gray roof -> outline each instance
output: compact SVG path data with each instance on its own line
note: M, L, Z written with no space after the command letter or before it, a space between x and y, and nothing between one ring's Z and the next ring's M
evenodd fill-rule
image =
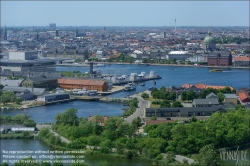
M3 89L3 91L8 91L17 92L21 93L20 92L30 91L26 88L22 87L13 87L5 86Z
M206 96L206 100L207 99L211 97L214 96L218 98L218 96L212 92Z
M46 77L45 75L41 75L41 76L32 77L26 78L35 83L36 82L50 81L57 80L57 78L53 77Z
M232 98L237 99L237 96L234 94L224 94L225 98Z
M30 91L31 92L36 95L41 95L45 92L45 88L33 88L33 92L32 92L32 88L20 87L8 86L6 86L2 89L5 90L16 91L26 89Z
M153 112L157 111L157 112L161 111L166 112L180 112L182 114L188 114L190 112L215 112L219 110L225 111L225 108L221 106L214 106L212 107L184 107L168 108L145 108L146 112Z
M211 105L215 104L219 104L218 99L214 98L211 98L207 99L194 99L193 102L195 104L211 104Z
M0 83L5 86L5 85L10 86L14 86L18 87L19 85L22 81L22 79L16 80L9 80L4 78L0 80Z
M43 97L48 96L56 96L65 95L69 95L69 93L51 93L53 94L49 94L43 95Z

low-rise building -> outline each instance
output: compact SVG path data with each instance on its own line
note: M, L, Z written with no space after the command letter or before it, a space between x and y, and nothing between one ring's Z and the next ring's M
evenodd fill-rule
M194 99L193 102L193 107L211 107L213 105L219 105L218 99L214 98L210 98L208 99Z
M207 99L213 98L218 99L218 96L212 92L206 96L206 100Z
M234 59L234 66L238 67L239 66L245 66L249 67L250 65L250 56L235 56Z
M224 94L225 97L223 102L226 103L231 103L235 105L239 104L238 103L238 100L236 95L234 94Z
M144 116L145 118L154 116L157 117L183 117L200 116L209 116L216 112L217 111L223 112L223 113L227 111L223 108L218 106L214 106L212 107L189 107L171 108L145 108L144 112Z
M58 101L70 99L70 95L67 93L55 93L53 94L47 94L42 96L38 96L37 99L37 101L46 103Z
M48 77L44 75L40 75L42 76L30 77L27 78L21 83L22 87L39 88L47 88L52 89L57 87L58 86L57 82L57 78L53 77Z
M82 79L64 78L59 78L58 80L58 84L60 88L72 90L73 89L85 89L92 90L103 91L107 91L108 89L108 85L106 81L100 80L88 80Z
M26 131L32 133L34 133L35 129L35 127L12 127L11 130L12 132L17 133Z
M188 51L172 51L167 54L169 55L166 55L166 59L169 60L174 60L172 59L180 60L184 60L191 56Z
M219 52L210 52L207 57L207 65L210 66L228 66L232 65L232 57L231 52L223 51Z
M3 91L9 91L13 92L16 96L21 98L23 100L30 100L34 99L34 95L31 91L26 88L20 87L15 87L5 86L3 89Z

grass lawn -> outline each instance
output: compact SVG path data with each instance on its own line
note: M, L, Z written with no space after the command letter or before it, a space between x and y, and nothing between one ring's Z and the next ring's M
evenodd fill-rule
M152 104L151 102L150 108L160 108L160 105L156 104Z

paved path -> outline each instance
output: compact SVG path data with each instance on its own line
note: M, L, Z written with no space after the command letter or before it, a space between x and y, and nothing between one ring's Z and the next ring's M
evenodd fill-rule
M72 142L71 141L60 135L52 130L51 125L41 125L37 124L36 126L39 131L43 128L48 127L51 133L52 133L56 136L59 136L62 142L68 143Z
M136 97L138 100L139 101L138 105L139 109L138 107L135 112L133 112L135 113L126 118L126 120L128 123L132 123L133 120L138 117L142 117L144 112L145 108L149 108L151 103L150 101L144 100L141 96L141 94L144 92L140 92L142 93L135 94L131 96L132 98ZM143 93L150 93L150 91L146 91Z
M195 162L193 159L183 156L179 155L175 155L175 158L174 159L179 162L182 163L183 163L183 161L184 159L188 161L188 164L191 164ZM161 153L165 159L168 155L167 154L167 153Z

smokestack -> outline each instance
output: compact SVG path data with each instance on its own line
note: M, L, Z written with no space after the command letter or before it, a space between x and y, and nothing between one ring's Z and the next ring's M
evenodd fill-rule
M90 74L93 74L93 62L90 62Z

